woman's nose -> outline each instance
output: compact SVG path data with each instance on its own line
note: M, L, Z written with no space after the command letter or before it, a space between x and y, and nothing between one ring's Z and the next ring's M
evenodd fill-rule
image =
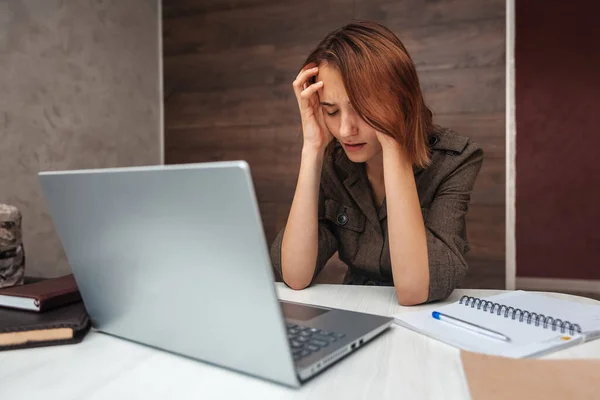
M339 133L341 137L348 137L356 135L358 132L358 126L356 122L352 116L351 116L342 117Z

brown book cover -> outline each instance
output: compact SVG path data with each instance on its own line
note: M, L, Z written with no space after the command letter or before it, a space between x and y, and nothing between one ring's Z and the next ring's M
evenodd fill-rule
M35 313L16 309L0 308L0 350L5 350L75 343L81 342L91 326L90 320L82 301L40 313Z
M71 303L80 301L81 297L75 280L72 274L70 274L62 277L47 279L34 283L0 289L0 307L6 307L32 311L41 312Z

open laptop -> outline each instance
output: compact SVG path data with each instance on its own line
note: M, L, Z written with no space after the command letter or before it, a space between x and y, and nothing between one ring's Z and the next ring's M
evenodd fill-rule
M290 386L295 387L386 330L394 320L387 317L278 301L271 264L249 167L245 161L193 164L69 171L41 172L39 178L57 231L95 329L116 336Z

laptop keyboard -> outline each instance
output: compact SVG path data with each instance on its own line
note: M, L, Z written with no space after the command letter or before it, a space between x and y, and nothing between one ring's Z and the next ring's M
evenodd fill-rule
M301 325L287 324L288 337L292 350L294 360L297 361L332 344L338 340L343 338L346 334L326 331Z

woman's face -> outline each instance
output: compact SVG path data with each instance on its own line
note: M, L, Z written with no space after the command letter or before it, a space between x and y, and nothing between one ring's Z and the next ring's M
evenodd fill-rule
M340 72L335 68L324 63L320 65L316 81L323 81L323 87L319 91L320 101L326 126L334 137L340 142L349 159L357 163L368 161L380 153L382 149L376 135L376 131L365 122L357 113L352 106L347 95Z

